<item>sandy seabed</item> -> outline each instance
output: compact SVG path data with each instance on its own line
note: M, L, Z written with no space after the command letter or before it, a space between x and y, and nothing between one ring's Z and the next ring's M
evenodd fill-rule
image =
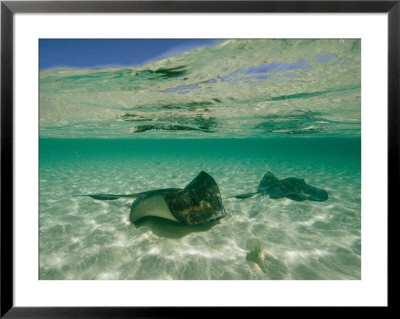
M40 280L56 279L123 280L155 279L244 280L271 279L282 280L361 279L361 212L360 171L357 165L349 166L347 162L320 158L316 159L273 156L269 157L237 153L224 156L192 153L188 156L173 152L163 156L155 157L150 154L136 157L114 156L76 156L75 160L42 160L40 167L40 205L39 224L40 246ZM129 212L133 199L120 199L112 201L101 201L77 195L95 193L129 194L158 188L185 187L202 169L213 176L219 186L227 216L215 224L192 227L153 217L144 218L136 224L129 222ZM262 176L269 169L279 178L294 177L303 178L311 185L326 189L330 198L324 202L298 202L288 199L273 199L262 195L242 200L227 197L255 191Z

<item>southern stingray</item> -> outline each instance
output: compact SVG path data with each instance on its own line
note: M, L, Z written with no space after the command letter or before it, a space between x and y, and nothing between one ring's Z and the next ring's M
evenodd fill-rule
M204 224L214 222L226 216L218 186L214 179L208 173L201 171L184 189L176 188L159 189L132 194L123 195L105 194L92 194L86 195L98 200L114 200L122 197L129 198L136 198L132 204L130 212L130 221L133 223L146 216L154 216L171 220L186 225L195 226Z
M304 179L300 179L291 177L279 180L272 173L268 171L263 177L260 182L256 192L232 196L239 199L243 199L251 197L257 194L268 194L271 199L279 199L285 197L297 201L311 200L312 201L326 201L328 198L328 193L323 189L317 188L313 186L307 184Z

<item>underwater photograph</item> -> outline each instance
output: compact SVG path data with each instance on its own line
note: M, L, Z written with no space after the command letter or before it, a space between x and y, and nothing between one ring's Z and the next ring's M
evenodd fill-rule
M361 39L39 39L39 264L38 275L40 280L361 280Z

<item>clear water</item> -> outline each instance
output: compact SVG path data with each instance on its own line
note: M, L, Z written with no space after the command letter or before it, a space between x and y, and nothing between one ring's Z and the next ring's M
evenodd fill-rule
M319 279L361 279L361 115L360 42L356 40L229 40L209 48L203 48L178 56L166 58L141 67L85 70L57 69L40 72L40 215L39 219L40 251L40 279L217 279L235 280L250 279L300 280ZM218 182L227 216L215 224L191 227L157 218L147 218L134 225L128 220L132 199L101 201L76 195L95 193L129 194L159 188L184 187L203 169ZM229 196L255 191L262 176L269 169L279 178L293 177L304 178L308 184L327 190L330 198L324 202L298 202L288 199L271 199L268 195L239 200ZM258 251L262 262L252 257Z

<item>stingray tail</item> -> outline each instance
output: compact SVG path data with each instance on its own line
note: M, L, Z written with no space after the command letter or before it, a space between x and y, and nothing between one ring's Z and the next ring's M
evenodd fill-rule
M115 200L121 198L135 198L141 193L138 193L134 194L117 194L119 195L111 194L96 194L78 195L79 196L88 196L94 199L99 200Z
M245 199L253 196L259 193L257 192L253 192L255 193L249 193L237 195L228 197L229 198Z

